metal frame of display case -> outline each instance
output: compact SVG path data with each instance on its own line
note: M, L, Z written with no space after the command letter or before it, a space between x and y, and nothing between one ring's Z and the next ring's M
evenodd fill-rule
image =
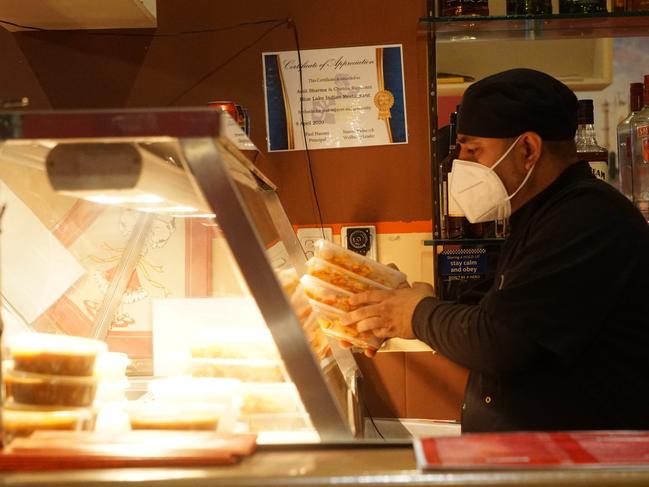
M177 140L187 174L212 210L252 295L271 333L291 380L295 383L303 403L322 442L344 442L352 439L353 435L348 418L352 416L336 399L336 393L328 382L308 343L300 323L287 298L270 264L260 237L222 154L223 149L237 157L223 138L221 117L226 115L212 109L173 109L23 112L0 112L0 143L16 141L111 142L130 142L134 143ZM274 189L254 166L240 154L238 160L250 171L250 175L257 183L255 190L261 191L274 221L279 224L280 239L288 239L286 246L289 254L299 252L299 245ZM300 264L300 258L294 255L292 260Z

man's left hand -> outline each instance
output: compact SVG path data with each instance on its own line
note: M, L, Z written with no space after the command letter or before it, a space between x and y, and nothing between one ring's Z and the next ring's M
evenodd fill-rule
M390 338L397 337L407 339L416 339L412 326L412 317L417 304L424 298L433 296L433 287L426 283L413 283L413 287L391 290L382 290L370 291L354 295L350 299L350 304L362 307L350 313L350 322L355 323L359 332L370 332L380 338Z

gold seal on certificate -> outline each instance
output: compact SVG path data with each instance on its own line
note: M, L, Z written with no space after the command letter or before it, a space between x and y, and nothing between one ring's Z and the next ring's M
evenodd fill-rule
M382 120L386 120L391 117L390 110L394 103L394 96L390 91L386 90L380 90L375 94L374 99L374 103L379 110L378 119Z

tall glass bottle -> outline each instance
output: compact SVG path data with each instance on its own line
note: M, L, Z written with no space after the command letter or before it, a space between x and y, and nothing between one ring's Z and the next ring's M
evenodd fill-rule
M631 125L633 119L637 112L642 108L643 94L643 83L631 83L629 100L630 110L629 115L617 125L617 148L618 152L617 156L619 172L619 186L620 190L629 200L633 200L633 177Z
M450 195L449 190L449 178L451 175L453 160L457 158L458 154L456 125L457 117L457 112L453 112L450 117L449 151L447 155L440 164L440 205L443 215L442 214L443 221L441 225L442 233L442 238L449 239L454 239L463 238L465 235L466 218L460 207Z
M608 149L598 146L594 126L593 101L592 99L579 100L578 117L578 126L575 138L578 159L587 161L590 164L593 174L600 179L608 182Z
M629 11L644 11L649 10L649 0L627 0L626 10Z
M607 12L607 4L606 0L559 0L559 13L566 13L570 14L581 13L586 14Z
M489 15L488 0L440 0L439 7L439 16L485 16Z
M633 170L633 199L634 203L644 216L647 221L649 221L649 75L644 75L643 109L637 112L631 121L632 160Z

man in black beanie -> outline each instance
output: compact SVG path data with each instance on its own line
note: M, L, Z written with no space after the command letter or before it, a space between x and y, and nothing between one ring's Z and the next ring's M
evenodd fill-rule
M493 286L477 305L466 305L438 300L428 285L415 283L412 288L362 293L351 299L362 307L351 313L359 331L382 337L419 338L441 354L470 370L462 412L462 432L532 430L649 429L649 388L645 379L649 366L649 227L635 207L614 188L594 177L587 162L578 161L574 143L578 102L574 94L558 80L536 70L516 69L492 75L471 85L464 95L458 121L459 159L454 161L449 190L472 223L510 216L511 233L504 244Z

